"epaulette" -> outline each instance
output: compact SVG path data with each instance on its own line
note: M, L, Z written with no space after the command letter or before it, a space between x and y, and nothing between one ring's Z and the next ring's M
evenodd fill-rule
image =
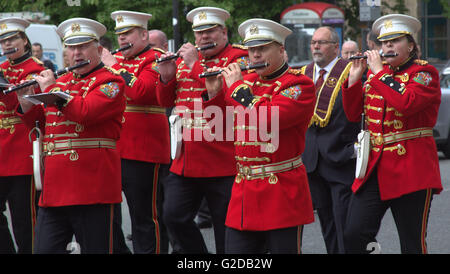
M119 73L121 72L111 67L105 65L104 68L106 69L115 75L120 75L118 76L122 75Z
M307 66L306 65L304 66L299 69L298 69L300 73L301 74L305 75L306 68Z
M33 56L32 55L32 59L37 63L40 65L44 65L44 63L40 60L37 58Z
M125 68L121 68L118 70L108 66L104 66L104 68L111 72L112 74L120 76L123 78L127 86L132 87L133 87L134 83L137 79L132 73L128 72Z
M248 48L243 45L237 44L232 44L233 49L234 48L237 48L245 50L248 50Z
M415 59L414 62L416 64L424 66L428 64L428 61L419 59Z
M384 65L388 65L389 63L387 61L383 60L382 63Z
M296 69L290 68L288 71L288 73L295 75L301 75L302 73L301 69Z
M152 49L159 52L163 54L166 53L164 50L159 48L153 47Z

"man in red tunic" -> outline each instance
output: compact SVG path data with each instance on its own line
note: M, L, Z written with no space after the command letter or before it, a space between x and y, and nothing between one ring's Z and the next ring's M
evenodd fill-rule
M244 39L244 43L248 48L251 64L269 63L268 67L255 69L255 73L242 76L239 64L231 64L217 77L208 77L206 84L210 101L204 104L209 105L218 104L224 100L233 107L237 115L235 126L235 156L238 174L235 178L226 221L226 253L262 253L268 251L272 253L301 253L302 225L313 222L314 218L311 198L306 171L301 158L305 145L305 134L313 113L315 98L315 90L313 82L297 70L290 69L284 60L284 41L291 31L278 23L264 19L250 19L239 25L239 33ZM222 76L227 86L223 87ZM242 119L242 115L250 117ZM216 67L209 71L220 69Z
M236 170L232 142L212 140L214 135L223 133L223 129L209 128L208 121L212 119L203 113L201 93L206 90L203 78L199 78L205 67L226 66L231 63L247 63L247 51L238 46L228 44L227 28L224 21L230 16L228 12L222 9L210 7L201 7L188 12L187 18L193 25L196 46L189 43L184 44L178 51L180 58L176 61L168 61L159 63L160 78L157 85L157 93L160 104L167 107L175 107L175 113L181 117L183 137L180 155L173 160L168 178L165 183L164 220L167 226L169 233L179 247L179 252L188 253L204 253L208 252L202 236L194 221L197 212L204 196L207 201L213 222L217 253L224 253L224 223L231 190L232 183ZM203 47L216 42L215 47L206 50L198 51L196 47ZM174 53L170 53L161 55L166 58Z
M18 97L22 108L18 110L27 126L32 128L38 119L43 138L44 167L42 193L40 197L34 253L64 253L74 234L81 248L81 253L111 253L113 205L121 202L120 159L116 146L122 125L121 121L125 105L123 78L101 62L102 47L98 43L99 38L106 33L106 28L94 20L82 18L73 18L63 22L58 26L57 31L66 46L71 66L90 59L89 64L66 74L56 80L51 70L45 70L35 77L43 93L60 92L65 99L60 99L54 103L33 105L23 96ZM34 93L29 88L18 91L21 95Z
M1 92L2 88L0 86L0 164L0 210L0 254L15 253L14 244L8 226L7 220L3 213L6 209L6 202L8 202L11 217L14 236L18 248L17 253L31 253L33 240L35 219L35 191L33 179L33 171L31 155L32 155L32 147L28 139L28 130L20 118L16 115L15 110L18 105L17 95L13 93L5 94ZM0 70L6 81L12 85L18 84L23 80L30 80L33 76L38 74L45 69L42 63L31 55L31 44L24 30L29 26L29 22L19 18L6 18L0 20L0 43L3 53L15 48L15 52L7 55L8 60L0 64ZM40 92L39 87L36 87L36 92Z
M170 161L168 120L164 109L158 105L156 94L156 83L159 76L157 65L155 61L164 51L154 48L152 49L148 39L147 22L151 18L151 14L129 11L116 11L111 14L116 23L115 33L116 32L119 46L123 47L132 42L132 47L112 56L105 50L103 58L104 63L119 71L126 82L125 94L127 104L122 122L123 127L118 147L121 155L122 173L122 188L126 197L130 214L133 247L134 253L144 254L168 253L168 239L166 230L161 221L161 214L163 197L162 182Z

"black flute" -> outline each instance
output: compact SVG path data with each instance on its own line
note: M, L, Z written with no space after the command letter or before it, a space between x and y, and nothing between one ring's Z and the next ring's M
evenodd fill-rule
M394 57L398 56L398 53L381 53L380 56L383 57ZM349 57L349 60L363 59L367 59L367 56L363 55L359 55L357 56L353 56Z
M127 43L129 44L118 49L111 51L112 56L113 55L117 53L128 49L132 47L134 45L131 43Z
M11 54L17 51L19 49L16 48L12 48L14 49L8 50L10 51L0 52L0 57L8 54Z
M177 54L171 56L163 58L159 58L155 61L158 63L174 59L178 58L180 56ZM209 49L214 47L217 46L217 43L211 43L213 44L209 44L202 47L196 47L197 51L200 51Z
M265 63L256 64L252 65L242 66L240 67L241 71L249 70L254 69L266 67L269 65L267 62ZM223 70L220 70L212 72L207 72L200 74L199 73L199 78L203 78L213 76L220 74Z
M75 65L59 70L55 72L54 73L55 78L65 73L84 66L89 64L90 62L90 60L85 60ZM3 91L4 94L8 94L10 93L26 87L31 86L37 83L38 82L34 79L32 80L31 80L15 86L13 86Z

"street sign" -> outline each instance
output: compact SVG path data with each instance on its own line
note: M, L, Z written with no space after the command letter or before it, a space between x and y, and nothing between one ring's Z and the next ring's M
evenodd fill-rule
M361 0L359 1L360 21L374 21L381 16L381 13L380 0Z

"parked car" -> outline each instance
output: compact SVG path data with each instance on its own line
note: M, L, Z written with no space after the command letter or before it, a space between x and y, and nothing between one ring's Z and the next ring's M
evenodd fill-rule
M433 130L433 135L437 145L438 150L443 152L446 158L450 158L450 66L448 66L442 70L440 77L441 93L441 103L436 124Z

